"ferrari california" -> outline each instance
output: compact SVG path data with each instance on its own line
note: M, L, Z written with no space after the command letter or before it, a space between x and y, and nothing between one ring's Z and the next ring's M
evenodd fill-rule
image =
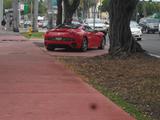
M50 51L50 50L54 50L56 48L69 48L78 49L82 51L83 52L87 51L87 49L92 48L104 49L106 42L104 33L94 30L90 27L86 25L76 24L62 24L53 29L46 32L44 36L44 42L46 49Z

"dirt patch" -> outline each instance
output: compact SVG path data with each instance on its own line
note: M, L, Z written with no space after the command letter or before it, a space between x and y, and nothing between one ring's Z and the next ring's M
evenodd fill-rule
M160 116L160 63L160 59L159 59L145 55L135 55L129 58L122 60L116 59L112 60L107 56L103 56L90 58L80 57L61 57L60 59L62 60L75 70L82 75L83 75L88 78L89 82L94 80L95 81L99 84L105 86L109 91L113 92L122 98L129 103L133 104L135 106L142 112L150 116L155 120L159 120Z

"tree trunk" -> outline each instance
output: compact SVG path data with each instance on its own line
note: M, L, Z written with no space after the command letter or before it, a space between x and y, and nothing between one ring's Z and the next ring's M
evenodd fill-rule
M58 9L57 18L56 25L58 25L62 24L62 0L57 0L57 5Z
M47 0L48 12L48 19L49 29L52 29L53 27L53 15L52 4L52 0Z
M144 52L144 51L138 43L136 42L131 33L130 26L130 21L133 13L138 2L138 0L110 0L109 7L110 7L109 11L110 17L110 45L109 54L112 56L121 56L119 57L127 56L132 53L139 52Z
M19 32L19 16L18 7L19 3L18 5L18 0L14 0L12 1L13 13L13 31L15 32Z
M73 15L78 7L80 3L80 0L73 0L72 5L69 0L64 0L64 7L65 17L64 15L65 20L64 18L64 23L69 24L71 24Z
M38 18L38 5L39 7L38 3L39 5L39 0L34 0L34 5L33 18L33 32L38 32L38 26L37 28Z

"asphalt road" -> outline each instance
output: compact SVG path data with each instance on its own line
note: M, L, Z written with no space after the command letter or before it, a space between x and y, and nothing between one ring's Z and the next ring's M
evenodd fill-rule
M142 41L139 41L139 42L145 50L149 52L149 54L151 54L152 55L160 58L160 35L158 34L143 34Z

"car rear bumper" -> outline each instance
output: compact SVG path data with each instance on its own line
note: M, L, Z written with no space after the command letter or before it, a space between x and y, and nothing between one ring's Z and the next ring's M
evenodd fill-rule
M45 40L45 46L50 46L56 48L74 48L79 49L81 47L80 44L75 41L55 41Z

